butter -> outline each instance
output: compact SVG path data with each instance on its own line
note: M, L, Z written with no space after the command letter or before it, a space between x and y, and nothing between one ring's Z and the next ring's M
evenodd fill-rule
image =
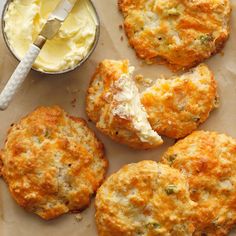
M141 103L138 89L132 77L135 67L129 67L129 72L121 75L119 79L114 82L113 86L115 91L120 91L113 95L113 102L115 106L112 110L113 116L118 116L125 119L132 121L133 126L137 133L137 135L142 142L147 142L151 144L155 144L162 141L161 137L153 130L148 120L146 111L144 107Z
M59 32L52 40L48 40L42 49L33 67L41 71L50 72L54 72L63 71L75 67L89 52L94 42L96 33L96 29L98 22L94 11L89 0L78 0L72 11L62 26ZM13 0L9 5L8 9L4 17L5 25L4 30L8 39L11 48L17 58L22 59L30 46L34 41L40 32L43 26L46 22L49 15L56 7L60 0Z

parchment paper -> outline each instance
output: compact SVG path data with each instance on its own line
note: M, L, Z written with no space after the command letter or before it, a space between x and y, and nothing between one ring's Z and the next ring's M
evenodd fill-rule
M136 58L134 51L128 47L127 39L123 31L119 27L122 23L123 19L117 8L117 0L94 0L94 3L97 8L101 21L101 35L98 46L90 59L80 68L73 72L59 76L48 76L32 71L21 89L8 109L2 113L0 110L0 146L3 147L4 141L10 124L16 121L30 112L36 107L40 105L52 105L57 104L64 108L70 114L86 118L84 103L85 95L88 84L98 62L104 59L129 59L132 65L136 66L136 72L154 78L161 74L170 75L171 73L166 67L157 65L150 66L146 65ZM13 201L5 184L0 178L0 236L70 236L92 236L97 235L94 220L94 207L93 202L90 207L82 213L83 220L78 222L73 214L68 214L57 219L47 222L32 214L26 212ZM232 29L231 36L224 49L223 54L219 54L213 57L206 62L214 72L218 85L218 90L221 100L220 108L211 113L210 117L199 129L216 131L225 133L236 138L236 11L236 0L231 0L233 7L232 17L231 21ZM126 163L137 162L146 159L158 160L167 147L173 144L175 140L165 139L165 144L158 149L151 151L135 151L129 148L115 143L98 132L90 122L90 127L94 129L100 139L104 142L106 149L106 155L110 162L110 166L108 175L117 170ZM2 89L5 83L13 71L17 63L4 44L3 39L1 34L0 39L0 89ZM0 0L0 11L5 1L6 0ZM236 236L236 232L231 234Z

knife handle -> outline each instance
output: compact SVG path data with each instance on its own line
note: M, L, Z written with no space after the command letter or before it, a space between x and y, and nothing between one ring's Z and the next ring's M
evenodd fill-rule
M32 44L29 49L25 56L18 65L14 72L5 86L3 90L0 95L0 110L5 110L8 106L14 95L23 83L36 59L40 52L40 48L39 48L33 44Z

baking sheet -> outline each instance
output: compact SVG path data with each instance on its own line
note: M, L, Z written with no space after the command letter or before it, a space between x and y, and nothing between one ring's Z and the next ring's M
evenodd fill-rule
M123 59L128 58L132 65L136 66L136 73L140 73L150 77L156 77L161 74L170 75L171 73L168 69L163 66L155 65L150 66L146 65L136 58L134 51L128 47L128 43L124 33L120 28L123 19L117 8L117 0L93 0L98 11L101 21L101 35L98 46L90 59L80 68L73 72L64 75L56 76L48 76L32 71L21 89L8 109L2 113L0 110L0 146L3 147L6 134L10 124L14 122L31 111L36 107L40 105L52 105L57 104L64 108L69 114L86 118L84 103L85 95L88 84L98 62L104 59ZM76 236L81 235L92 236L97 235L94 219L94 207L93 203L82 214L83 219L79 222L73 214L68 214L51 221L46 222L33 214L27 213L14 202L11 198L5 183L0 178L0 236L50 236L54 235L59 236L65 235ZM232 17L231 21L232 29L231 36L222 53L213 57L206 62L214 72L218 85L218 90L221 100L220 108L212 112L210 117L199 129L216 131L225 133L236 138L236 10L236 0L231 0L233 7ZM165 144L156 150L148 151L135 151L129 148L115 143L95 130L93 124L89 123L90 127L94 129L100 139L104 142L106 149L106 154L110 164L108 175L117 170L126 163L136 162L146 159L158 160L167 147L173 144L175 140L165 139ZM2 89L5 83L13 71L17 63L4 44L3 39L1 34L0 39L0 89ZM1 12L5 0L0 0L0 10ZM236 233L230 234L236 236Z

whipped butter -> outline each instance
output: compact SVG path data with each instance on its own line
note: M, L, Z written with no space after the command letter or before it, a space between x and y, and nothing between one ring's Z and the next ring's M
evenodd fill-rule
M141 103L138 89L132 77L135 67L129 67L129 72L121 75L119 79L114 82L113 86L116 91L120 91L113 96L115 106L112 108L112 113L115 117L116 115L122 118L127 119L132 121L135 131L136 129L137 134L142 142L149 142L150 144L154 144L158 142L162 142L161 138L152 128L148 120L146 111L144 107Z
M96 28L98 24L95 12L91 4L88 0L78 0L72 11L62 26L57 34L52 40L48 40L42 49L34 65L35 68L41 71L50 72L55 72L64 71L74 67L88 54L95 40L96 32ZM9 5L4 17L5 25L4 30L8 39L11 48L17 58L22 59L26 53L29 47L34 41L46 22L49 15L55 8L60 1L61 0L13 0Z

